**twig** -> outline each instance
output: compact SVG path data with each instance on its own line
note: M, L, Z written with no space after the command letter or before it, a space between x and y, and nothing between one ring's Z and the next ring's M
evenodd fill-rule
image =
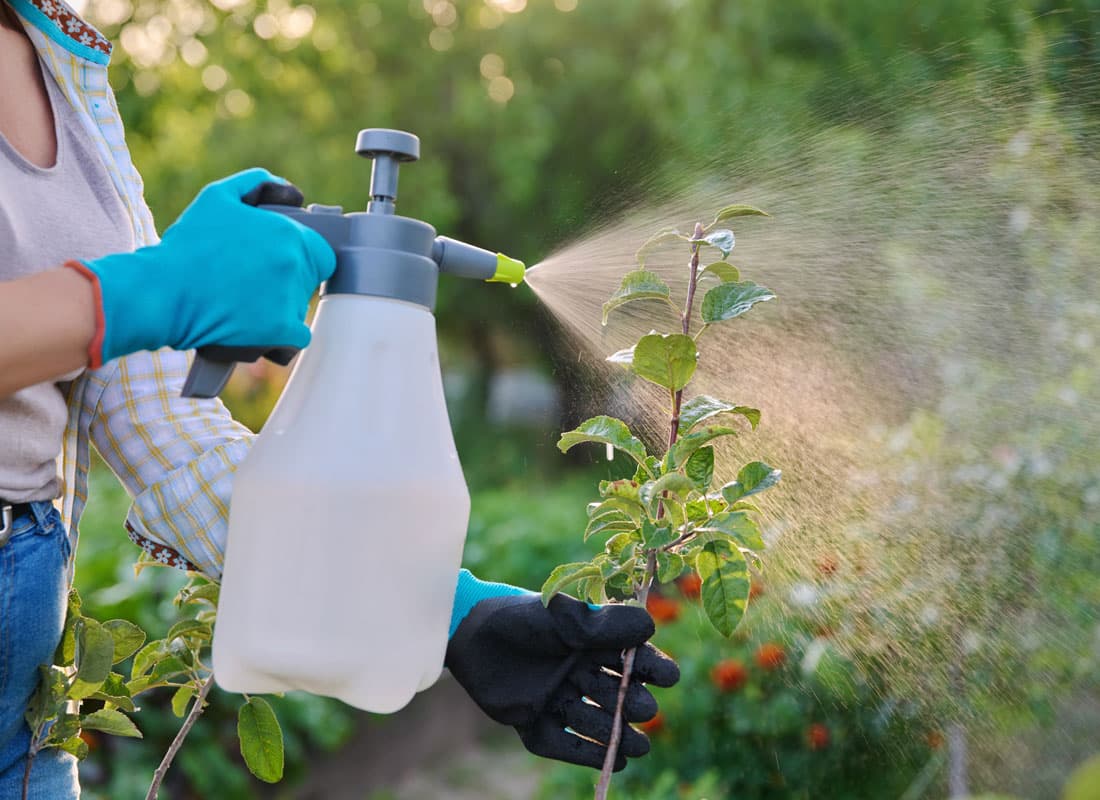
M621 740L623 728L623 707L629 687L637 649L632 647L624 653L622 673L616 701L611 733L595 794L595 800L606 800ZM696 242L692 247L688 293L681 319L683 335L689 335L693 304L697 283L700 243ZM657 549L649 549L647 557L647 563L642 585L635 596L644 608L657 570L656 559ZM673 405L669 429L668 448L672 448L678 438L683 389L673 393ZM692 239L700 239L703 234L703 226L697 221ZM663 506L658 509L658 519L663 515Z
M30 777L34 761L36 757L38 750L36 746L36 742L32 741L32 745L28 752L23 776L22 787L22 800L27 800L29 793Z
M155 773L149 790L146 796L146 800L156 800L160 786L176 754L193 726L204 709L205 700L213 684L214 677L212 673L206 679L194 701L187 717L162 760Z

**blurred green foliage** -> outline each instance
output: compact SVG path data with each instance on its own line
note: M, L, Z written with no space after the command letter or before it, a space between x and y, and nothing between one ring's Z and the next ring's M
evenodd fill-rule
M361 127L400 127L421 136L423 161L403 170L400 211L430 221L442 232L535 262L568 239L645 196L662 197L697 164L789 158L802 143L784 138L790 131L873 118L881 126L905 105L897 100L939 80L995 66L1018 92L1036 91L1035 81L1010 79L1039 58L1042 74L1080 108L1097 108L1100 90L1092 77L1100 65L1098 0L794 0L780 5L768 0L634 0L628 3L561 0L325 0L312 6L287 0L90 0L89 15L118 43L111 74L149 201L163 228L205 182L250 165L262 164L300 184L308 200L364 208L370 169L353 154L354 133ZM531 294L444 280L438 317L451 349L466 354L482 381L502 361L545 358L560 347L553 327L537 310ZM557 364L563 384L574 375L564 363Z
M678 659L683 674L678 686L660 692L661 715L643 726L654 744L649 757L632 761L615 785L627 797L671 797L677 788L698 781L708 784L705 794L682 794L687 797L763 799L831 797L849 800L903 797L914 784L933 781L942 764L942 735L918 714L916 705L890 694L886 686L869 681L831 642L832 629L819 623L813 596L803 597L801 610L771 598L771 588L756 582L749 613L730 641L711 632L698 600L698 583L686 576L678 586L666 586L648 605L659 626L654 642ZM584 798L592 779L586 770L560 766L546 780L541 798ZM667 783L664 796L652 788Z

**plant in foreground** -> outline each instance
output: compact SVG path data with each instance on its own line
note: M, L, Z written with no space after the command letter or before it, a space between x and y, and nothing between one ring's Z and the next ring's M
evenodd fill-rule
M651 454L623 421L607 416L594 417L562 435L557 447L564 452L585 441L621 450L637 463L632 477L600 483L600 499L589 505L585 536L605 539L603 551L590 561L565 564L554 569L542 587L544 603L556 592L571 588L594 604L625 598L646 605L653 582L670 583L687 572L696 576L704 609L711 623L725 636L731 636L743 616L750 594L749 559L756 559L765 544L752 514L758 510L748 498L777 484L781 472L758 460L741 468L735 480L715 489L715 440L739 434L738 428L710 422L721 415L740 415L754 430L760 420L760 410L703 394L685 399L685 390L697 369L699 340L708 327L740 317L758 303L776 297L768 288L741 279L738 269L725 260L734 246L734 232L717 226L726 219L766 214L748 205L734 205L722 209L708 226L696 223L690 236L671 228L656 233L638 252L639 269L625 275L619 288L603 308L604 324L612 311L628 303L652 299L669 305L679 317L679 333L651 332L634 345L607 358L667 391L669 402L668 442L663 455ZM687 293L682 309L672 301L670 286L655 273L644 269L644 256L654 245L671 240L684 241L690 249ZM634 661L633 649L623 654L623 671L605 760L596 792L597 800L605 799L622 734L622 708ZM699 310L702 326L693 333L696 292L704 282L717 283L706 291ZM717 248L722 259L701 267L703 248Z
M26 800L36 755L45 748L58 747L83 760L90 750L83 732L94 731L125 737L141 738L141 732L128 715L139 710L135 702L142 694L160 689L172 690L172 712L185 720L154 775L146 799L155 798L169 766L204 707L213 683L212 671L206 662L220 587L195 575L175 598L176 606L196 609L194 616L175 623L164 638L146 643L147 635L138 625L119 619L100 622L83 614L80 595L71 589L63 637L54 656L54 666L41 666L41 680L25 714L32 736L24 773L23 796ZM242 755L250 771L263 781L280 781L283 771L283 739L281 729L269 702L259 697L248 697L238 712L238 733ZM114 668L132 658L129 679ZM84 712L83 704L96 707Z

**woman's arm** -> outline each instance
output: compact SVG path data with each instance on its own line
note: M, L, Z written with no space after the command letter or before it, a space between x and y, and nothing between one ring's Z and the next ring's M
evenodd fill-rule
M59 376L86 365L89 344L96 330L96 304L92 285L84 277L70 269L59 267L27 278L0 283L0 397L5 397L18 390Z
M62 268L0 285L0 397L87 365L95 368L122 355L167 347L184 351L211 344L305 347L311 334L303 321L310 295L335 269L335 253L318 233L280 214L250 206L243 199L263 183L278 180L265 170L251 169L206 186L158 244L85 262L69 261Z

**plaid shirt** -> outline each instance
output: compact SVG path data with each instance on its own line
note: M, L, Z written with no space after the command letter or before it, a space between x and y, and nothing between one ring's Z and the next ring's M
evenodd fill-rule
M75 552L79 521L86 502L91 443L118 476L134 500L125 523L131 538L159 561L187 569L196 569L215 579L220 576L227 528L228 507L234 471L248 452L253 433L233 420L220 400L186 400L179 395L190 363L187 354L167 350L129 355L86 372L71 385L61 459L63 483L62 512ZM158 241L151 214L143 198L143 185L126 146L122 122L107 78L111 44L59 0L6 0L20 17L44 64L80 116L90 140L94 142L126 208L138 248Z

